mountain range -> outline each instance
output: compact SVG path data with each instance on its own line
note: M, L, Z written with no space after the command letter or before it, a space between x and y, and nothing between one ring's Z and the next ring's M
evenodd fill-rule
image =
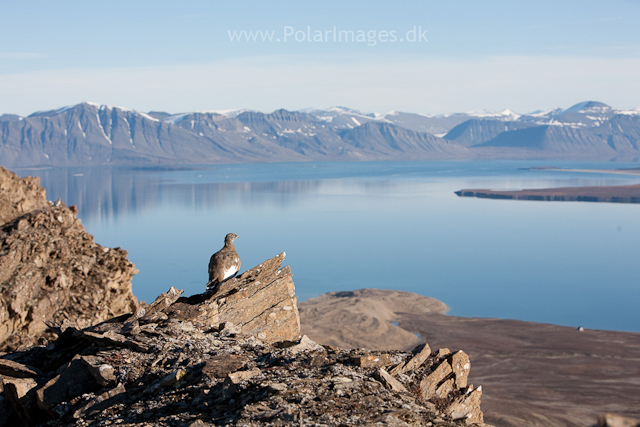
M54 110L37 112L25 117L9 114L0 115L0 165L11 167L93 165L184 164L205 164L251 162L348 160L522 159L611 160L639 161L640 157L640 109L628 111L618 110L600 102L588 101L563 109L544 110L522 115L507 110L497 113L484 111L436 116L402 112L366 113L342 107L289 111L282 109L269 113L246 110L198 112L176 114L154 111L146 113L120 107L83 103Z

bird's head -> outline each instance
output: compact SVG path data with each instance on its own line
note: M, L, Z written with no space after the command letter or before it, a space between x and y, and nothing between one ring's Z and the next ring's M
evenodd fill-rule
M225 243L231 243L236 239L239 237L234 233L230 233L226 235L225 239Z

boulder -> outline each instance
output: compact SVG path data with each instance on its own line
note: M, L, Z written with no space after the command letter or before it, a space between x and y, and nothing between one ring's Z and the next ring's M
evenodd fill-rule
M380 368L377 373L377 377L382 383L386 387L390 389L398 392L407 393L407 389L397 380L383 368Z

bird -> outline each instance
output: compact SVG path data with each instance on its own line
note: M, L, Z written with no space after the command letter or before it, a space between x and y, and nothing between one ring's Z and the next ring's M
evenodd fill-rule
M230 233L225 236L224 247L220 250L211 256L208 269L209 277L207 288L214 288L218 286L223 282L235 276L239 271L241 264L240 258L232 242L239 237L235 233Z

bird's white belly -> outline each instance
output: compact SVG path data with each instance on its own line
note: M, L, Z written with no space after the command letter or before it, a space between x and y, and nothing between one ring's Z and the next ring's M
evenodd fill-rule
M225 280L230 277L237 273L238 269L237 266L232 266L224 270L224 275L223 280Z

